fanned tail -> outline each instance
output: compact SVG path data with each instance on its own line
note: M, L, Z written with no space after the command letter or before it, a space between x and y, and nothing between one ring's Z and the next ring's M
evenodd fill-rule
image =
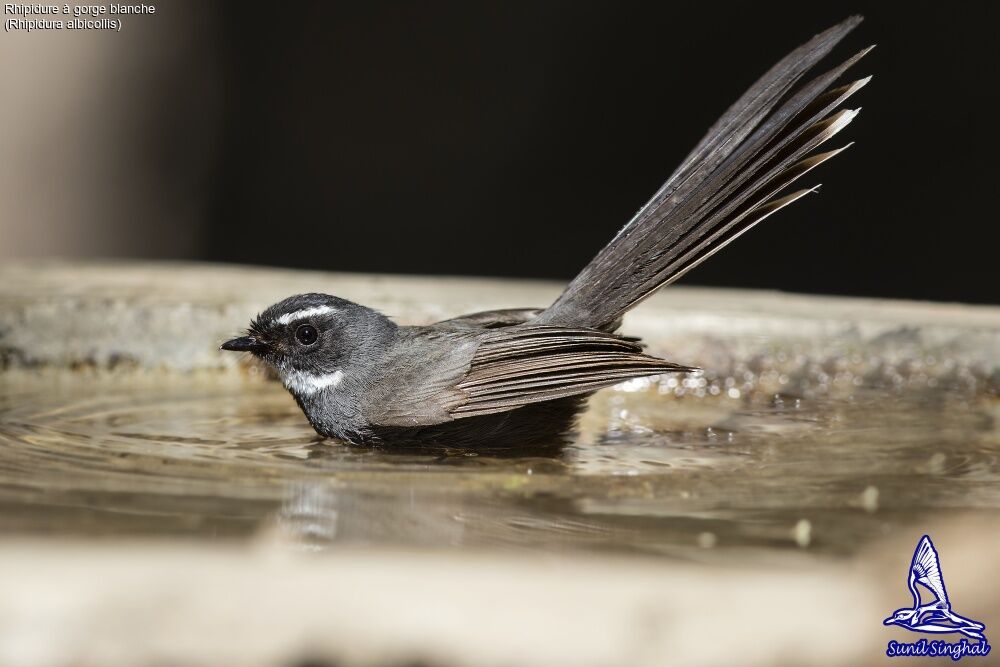
M538 316L534 323L612 329L623 314L663 286L674 281L772 213L817 189L807 188L785 194L785 189L809 171L848 147L814 154L815 150L849 124L860 110L835 110L869 81L870 77L832 88L834 82L871 49L866 49L791 93L796 83L863 19L854 16L818 35L779 62L750 88L721 118L658 191L605 248L579 273L553 305Z

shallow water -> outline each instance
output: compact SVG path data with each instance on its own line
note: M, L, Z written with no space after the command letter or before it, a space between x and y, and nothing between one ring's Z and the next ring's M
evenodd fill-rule
M793 550L825 554L848 554L871 539L945 511L990 512L1000 508L1000 403L993 388L971 376L939 382L923 373L898 382L892 375L819 370L807 379L766 375L693 378L673 377L629 382L595 396L573 443L555 451L495 456L472 452L392 452L345 446L316 437L285 390L274 383L191 377L147 380L77 376L41 377L22 372L0 375L0 532L5 534L136 535L277 539L308 550L351 544L385 544L410 546L639 551L696 559L729 559Z

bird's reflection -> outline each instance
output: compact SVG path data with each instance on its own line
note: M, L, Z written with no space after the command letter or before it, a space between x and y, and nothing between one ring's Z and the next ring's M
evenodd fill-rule
M282 541L307 551L319 551L337 539L339 524L338 498L332 487L324 484L302 484L291 486L277 516L277 524L280 537Z
M335 547L379 545L384 546L434 548L470 547L501 548L538 548L547 549L575 544L595 546L626 537L602 519L581 516L570 500L550 497L537 497L524 503L482 498L446 489L419 488L412 486L362 490L335 483L315 482L289 486L283 504L271 524L276 529L267 533L274 536L280 545L303 551L322 551Z
M333 545L384 545L457 546L462 544L466 526L461 505L455 498L445 498L440 494L413 488L394 489L381 492L348 488L329 483L316 482L291 485L276 518L279 537L282 542L304 551L321 551Z

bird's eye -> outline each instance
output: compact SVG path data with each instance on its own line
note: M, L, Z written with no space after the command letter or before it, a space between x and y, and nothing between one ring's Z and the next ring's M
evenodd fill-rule
M298 342L306 346L314 344L318 337L318 333L315 327L307 324L298 326L295 332L295 336Z

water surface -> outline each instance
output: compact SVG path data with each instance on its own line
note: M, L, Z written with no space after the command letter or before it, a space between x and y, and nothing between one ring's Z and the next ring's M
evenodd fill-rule
M4 534L279 539L309 550L367 543L422 547L641 552L690 559L732 561L781 552L830 555L849 554L870 540L946 511L993 512L1000 508L1000 407L993 378L967 369L939 368L933 360L853 369L849 360L787 374L778 367L703 377L668 376L626 383L596 395L571 445L544 452L373 451L318 438L282 387L272 383L197 376L103 377L99 374L41 375L21 370L0 375L0 531Z

